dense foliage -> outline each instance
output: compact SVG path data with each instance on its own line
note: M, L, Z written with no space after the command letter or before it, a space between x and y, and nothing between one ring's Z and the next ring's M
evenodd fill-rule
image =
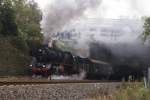
M16 36L18 40L22 40L22 42L26 42L28 44L29 48L33 47L33 44L40 43L42 41L42 37L43 37L41 33L40 22L42 18L42 14L37 5L33 0L1 0L0 5L0 34L4 36L15 36L16 39Z
M36 3L32 0L0 0L0 49L1 47L0 52L1 57L0 60L0 74L3 75L11 74L15 73L20 74L24 74L25 69L29 69L25 67L30 64L29 63L30 58L29 53L30 50L37 47L37 46L41 45L43 37L43 36L41 33L40 22L42 18L42 14Z
M16 35L14 36L18 35L18 30L17 25L15 21L15 11L14 11L12 3L8 0L2 0L0 4L0 21L1 29L0 27L1 31L0 29L0 34L5 35Z

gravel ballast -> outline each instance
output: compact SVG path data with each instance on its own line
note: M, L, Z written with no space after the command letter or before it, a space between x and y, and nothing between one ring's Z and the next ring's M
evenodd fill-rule
M13 86L15 85L4 86L0 86L0 100L87 100L87 98L91 98L92 96L103 95L109 95L113 93L120 85L120 83L79 83L73 84L69 83L71 84L53 84L35 85L19 85Z

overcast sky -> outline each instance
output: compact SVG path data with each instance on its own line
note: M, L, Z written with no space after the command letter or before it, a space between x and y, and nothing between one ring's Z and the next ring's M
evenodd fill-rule
M85 16L89 18L111 18L115 19L122 18L139 18L143 16L150 16L150 0L102 0L97 9L89 9L86 11L85 12ZM34 0L37 1L40 7L40 8L44 10L47 7L45 6L50 6L50 4L55 0ZM73 0L69 0L71 1Z

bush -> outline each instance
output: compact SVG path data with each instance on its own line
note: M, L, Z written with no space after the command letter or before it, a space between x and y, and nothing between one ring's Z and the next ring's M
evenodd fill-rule
M21 37L10 37L10 42L13 46L19 50L23 51L24 52L28 52L28 48L29 49L26 41Z
M27 44L30 50L32 50L38 48L42 45L42 41L41 43L42 39L36 39L38 40L34 39L28 39L27 42Z
M120 88L113 92L112 94L108 95L102 95L100 92L99 95L94 97L91 99L89 100L150 100L150 89L148 88L146 88L145 89L144 84L140 83L132 83L128 82L128 83L123 82Z
M29 70L28 66L30 62L30 58L28 53L26 52L28 51L22 51L15 47L18 45L15 46L11 44L13 44L12 42L12 38L10 37L4 37L0 36L0 56L1 54L0 61L0 75L24 75L28 73L28 68ZM13 42L15 43L14 40Z

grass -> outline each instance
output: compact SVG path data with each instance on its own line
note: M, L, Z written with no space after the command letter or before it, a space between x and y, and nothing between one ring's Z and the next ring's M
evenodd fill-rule
M133 84L135 85L131 85L127 86L129 85L121 86L123 87L119 89L114 95L113 100L150 100L150 89L146 88L145 88L143 84Z
M116 91L110 95L101 95L96 97L90 100L150 100L150 90L149 88L145 88L144 85L145 84L140 83L142 84L134 84L130 85L125 83L123 83L121 87Z

